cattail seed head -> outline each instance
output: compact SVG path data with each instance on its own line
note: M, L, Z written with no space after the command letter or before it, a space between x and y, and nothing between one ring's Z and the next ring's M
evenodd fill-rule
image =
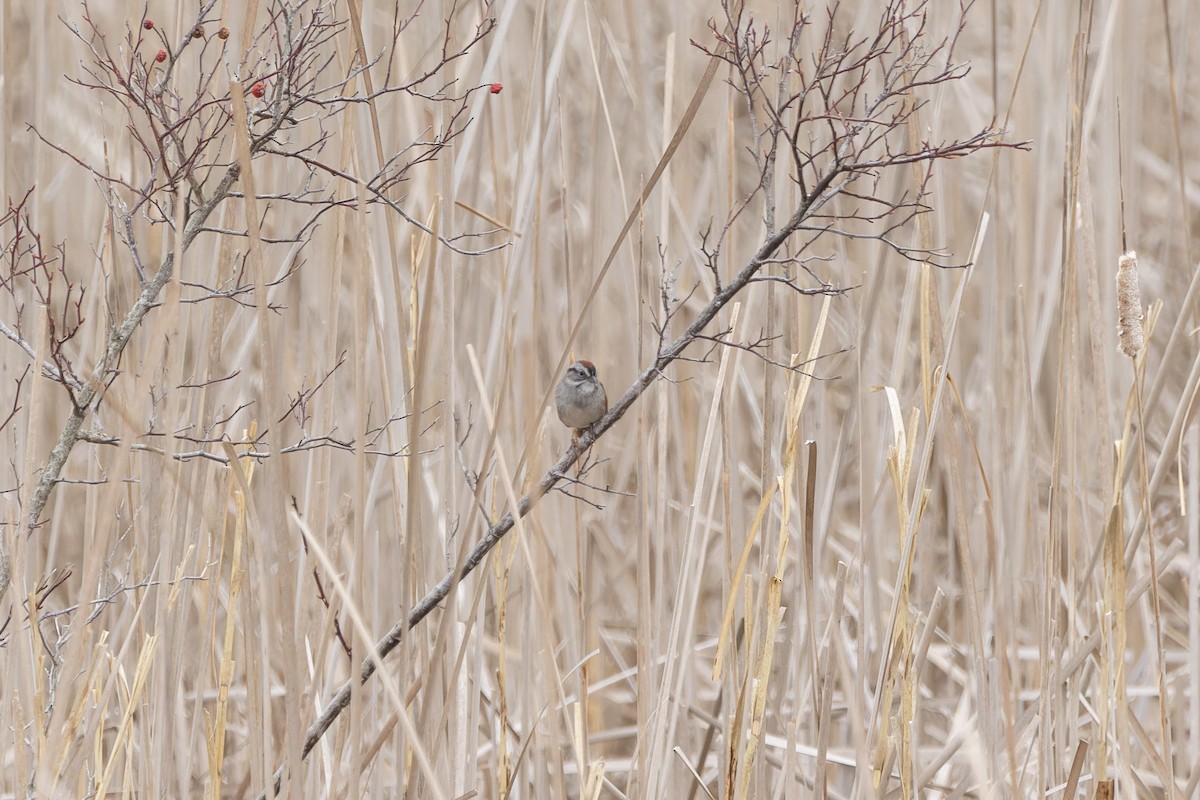
M1119 260L1117 278L1117 288L1119 349L1128 357L1135 358L1144 346L1143 318L1136 253L1132 250L1123 254Z

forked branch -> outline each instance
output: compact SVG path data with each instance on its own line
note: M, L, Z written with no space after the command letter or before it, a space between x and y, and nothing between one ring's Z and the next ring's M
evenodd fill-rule
M837 5L829 12L824 31L808 36L813 24L796 3L795 25L777 50L769 31L749 18L741 3L725 3L725 26L712 26L716 45L697 47L728 65L731 85L743 94L750 110L750 146L761 176L755 192L731 210L729 220L714 243L704 234L701 247L715 280L714 294L677 337L666 336L673 310L664 282L664 319L654 327L660 338L657 354L599 422L582 434L544 474L531 492L483 532L480 541L377 642L374 653L363 659L358 676L341 686L308 730L302 752L306 757L348 704L355 685L365 683L408 630L421 623L482 562L499 541L553 489L597 440L606 434L695 342L714 339L706 331L718 316L749 284L770 279L799 288L791 276L763 276L766 266L799 267L818 282L811 294L843 292L821 280L809 265L825 259L814 249L822 237L873 238L905 258L948 265L943 253L905 245L896 238L902 227L929 210L930 176L936 163L994 148L1027 148L1024 142L1007 142L994 124L962 138L939 142L911 142L907 127L923 103L917 93L965 77L967 68L950 60L956 35L929 45L925 4L892 0L880 16L877 29L864 37L836 37ZM733 220L757 196L763 204L765 233L758 247L730 276L721 275L720 248ZM896 198L878 196L881 175L915 164L926 168L916 187ZM778 223L772 186L778 169L799 188L797 205ZM776 149L786 142L788 166L777 165ZM806 57L804 45L815 36L816 52ZM275 774L274 791L279 792L283 768Z
M72 405L67 421L39 473L24 513L28 531L36 529L73 446L86 438L83 425L104 389L115 379L123 352L175 272L175 252L187 252L200 234L244 235L208 226L214 211L226 200L235 196L241 168L229 153L235 135L231 91L225 75L249 70L243 82L251 102L249 135L251 156L296 161L294 186L264 198L312 209L296 229L266 241L303 244L323 212L357 202L360 178L325 166L318 157L331 134L330 119L354 105L396 93L451 106L441 130L423 132L372 175L362 178L373 204L425 229L392 198L417 167L439 158L468 125L467 102L480 87L458 89L446 71L494 30L489 3L450 13L444 24L445 40L419 75L403 82L392 79L392 52L370 57L361 53L343 73L336 70L337 41L348 26L336 16L338 5L314 0L273 0L266 6L266 19L247 44L250 63L237 67L227 50L228 30L214 16L216 0L204 2L178 42L171 43L153 21L143 18L114 44L85 7L80 25L68 25L90 56L75 84L114 99L125 117L125 129L135 144L136 163L123 173L106 162L100 165L33 131L43 142L88 171L98 184L116 221L114 226L140 290L135 302L114 322L89 374L77 376L66 347L79 327L83 286L69 281L63 258L42 252L40 238L30 234L19 204L1 221L15 226L7 256L14 267L0 289L12 295L16 321L0 320L0 333L34 359L39 348L22 332L23 282L32 284L39 306L54 310L49 318L51 344L41 372L67 389ZM170 226L182 242L154 269L144 266L138 235L146 224ZM248 288L239 282L231 288L209 288L186 302L233 300L241 304ZM366 93L359 88L367 70L386 58L389 68L383 84ZM441 243L460 253L475 254L495 248L471 251L453 243L461 236L439 236ZM462 15L477 14L464 38L457 34ZM413 19L397 15L394 27L399 37ZM307 446L339 446L337 439L309 439Z

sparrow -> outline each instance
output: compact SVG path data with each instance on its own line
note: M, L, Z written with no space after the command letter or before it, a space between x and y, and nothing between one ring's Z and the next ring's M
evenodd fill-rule
M563 424L572 429L576 439L607 412L607 399L605 391L598 379L595 364L586 360L579 360L572 364L567 370L555 393L556 409L559 417Z

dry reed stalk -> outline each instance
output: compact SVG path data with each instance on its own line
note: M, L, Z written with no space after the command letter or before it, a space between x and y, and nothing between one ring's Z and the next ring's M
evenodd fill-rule
M113 743L97 762L103 771L98 775L93 791L99 798L107 795L109 783L113 780L116 767L123 759L127 760L132 757L129 745L134 714L140 704L148 676L157 651L158 637L147 637L138 652L137 666L131 686L125 685L122 676L123 693L126 706Z
M1157 670L1158 714L1161 754L1148 747L1151 761L1157 769L1160 782L1166 789L1167 797L1173 799L1178 791L1174 778L1171 724L1167 712L1168 694L1164 623L1158 576L1159 572L1158 557L1151 506L1150 479L1147 465L1144 397L1144 359L1138 358L1144 346L1142 303L1136 253L1131 250L1120 256L1117 283L1120 347L1123 353L1135 360L1131 394L1138 421L1137 434L1138 485L1141 496L1141 512L1145 523L1148 546L1150 571L1149 578L1153 631L1149 638L1154 642L1154 653ZM1134 718L1131 723L1140 733L1141 727Z
M221 795L228 720L229 692L233 682L236 659L234 654L236 623L239 618L240 598L246 573L244 546L247 523L247 504L255 467L251 459L240 459L233 445L226 445L225 450L233 466L227 491L235 509L232 518L232 549L229 556L230 569L228 606L218 663L218 694L216 708L206 726L206 738L209 770L212 776L208 790L210 799L217 800ZM247 435L252 441L254 434L253 428ZM221 561L217 562L217 569L221 568Z
M915 621L910 611L910 595L916 545L916 536L930 491L918 485L919 502L912 495L911 477L916 448L911 444L916 441L919 424L918 409L912 407L907 425L903 419L896 391L891 387L884 387L893 426L893 444L888 450L887 462L896 503L898 542L900 549L905 549L905 535L912 535L912 544L907 547L908 557L901 567L901 574L895 606L896 617L882 698L874 765L874 780L877 788L888 770L886 766L894 757L900 760L901 785L907 795L913 790L913 762L915 755L912 750L911 725L915 711L916 676L914 671ZM900 694L900 713L898 718L891 717L892 697L897 690ZM909 519L911 508L915 508L915 518Z

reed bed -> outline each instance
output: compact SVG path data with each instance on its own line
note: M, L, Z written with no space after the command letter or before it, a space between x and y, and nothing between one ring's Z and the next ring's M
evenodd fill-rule
M664 295L677 302L676 333L717 291L704 247L758 182L746 104L726 63L707 77L718 3L502 2L424 4L401 35L394 71L403 78L436 63L449 19L460 43L489 12L496 28L443 69L468 96L462 134L394 189L398 212L348 201L322 216L303 243L271 243L306 218L293 204L259 199L256 236L200 235L185 253L99 393L34 531L27 521L35 487L72 412L67 390L32 367L49 356L40 300L22 288L0 295L0 322L21 323L36 358L0 337L0 522L11 582L0 601L0 797L257 797L274 787L289 797L585 798L1198 797L1200 781L1200 429L1196 426L1197 144L1192 136L1200 20L1188 2L975 2L953 53L971 72L925 91L910 134L934 142L997 125L1030 150L994 149L935 165L928 212L894 234L909 247L944 247L957 269L904 258L875 238L823 240L811 269L837 293L813 296L755 282L720 311L708 332L762 345L750 351L698 340L593 443L581 478L573 467L396 645L306 754L305 733L379 643L571 446L548 401L567 358L590 358L614 400L654 361ZM68 276L85 289L64 357L88 375L139 291L138 278L97 179L66 155L144 181L146 165L113 99L74 84L89 56L67 26L82 24L79 4L0 3L0 172L6 198L22 198L46 248L63 241ZM321 159L354 177L450 123L446 105L398 94L332 117ZM91 19L117 43L148 16L175 42L195 19L196 3L94 5ZM718 274L728 277L764 239L761 193L727 231ZM368 53L386 49L395 17L389 4L354 4ZM167 226L136 219L141 257L155 265L180 245ZM252 174L259 195L290 190L299 165L260 157ZM881 3L843 0L838 31L873 32ZM960 22L959 3L929 4L929 37L951 36ZM241 48L246 12L218 4L204 40L224 25ZM791 4L752 2L754 17L787 36ZM333 73L344 69L356 45L351 23L329 40ZM215 209L211 228L249 230L240 198ZM1136 250L1137 298L1126 274L1118 310L1117 261ZM770 197L787 209L801 190L781 171ZM242 281L246 294L195 302L201 290ZM914 172L887 171L878 191L904 192ZM231 132L220 161L239 158Z

